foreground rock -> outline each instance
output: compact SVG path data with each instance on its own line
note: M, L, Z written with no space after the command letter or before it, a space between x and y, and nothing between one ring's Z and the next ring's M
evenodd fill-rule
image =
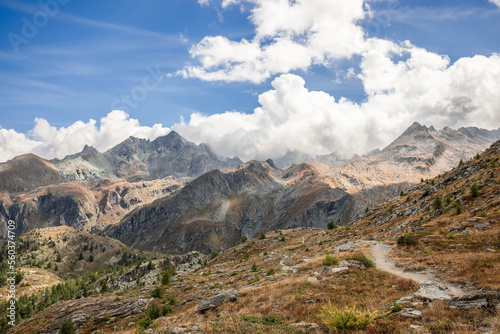
M343 260L338 263L339 268L346 267L350 269L366 269L366 265L363 262L355 260Z
M478 291L471 294L458 298L456 298L448 302L451 307L460 309L466 311L472 309L484 309L494 311L500 311L500 292L496 291Z
M434 300L443 300L443 301L452 299L451 291L446 287L442 285L435 283L424 283L419 285L419 290L413 295L419 299L423 299L423 300L427 299L431 301Z
M217 308L219 306L227 302L232 302L237 300L241 296L240 292L234 289L230 289L223 292L210 298L202 300L198 306L198 310L201 314L208 310Z

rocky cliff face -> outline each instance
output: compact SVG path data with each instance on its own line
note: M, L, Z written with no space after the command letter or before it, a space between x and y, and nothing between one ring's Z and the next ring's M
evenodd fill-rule
M237 158L231 159L217 157L206 144L197 145L186 140L173 131L167 135L156 139L152 141L131 137L118 145L103 153L99 152L93 148L86 146L82 152L53 163L59 168L64 179L89 184L95 184L106 178L111 180L120 179L131 181L151 180L163 178L167 176L184 177L196 177L211 170L233 165L242 162Z
M173 193L182 187L187 180L168 177L161 180L131 183L121 180L106 183L92 188L77 182L70 182L40 187L30 192L19 194L0 194L0 235L7 236L6 224L7 220L15 220L18 234L22 234L34 229L53 226L68 226L81 230L99 229L109 224L114 224L122 217L136 208Z

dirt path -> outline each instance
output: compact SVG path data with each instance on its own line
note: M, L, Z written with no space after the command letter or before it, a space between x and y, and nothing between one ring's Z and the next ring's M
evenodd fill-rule
M384 243L376 242L370 242L371 246L370 246L374 261L378 269L385 271L404 278L413 280L420 284L427 283L436 283L444 287L449 289L450 294L454 297L460 297L466 294L466 292L460 288L442 280L429 271L421 272L409 272L397 267L394 261L390 259L390 253L392 246Z

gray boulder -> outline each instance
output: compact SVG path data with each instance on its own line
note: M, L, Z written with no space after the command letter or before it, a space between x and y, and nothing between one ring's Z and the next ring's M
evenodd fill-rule
M496 291L478 291L471 294L458 298L452 299L447 303L453 308L457 308L465 311L472 309L487 309L495 311L500 311L500 292Z
M398 313L398 315L402 317L414 319L421 318L422 316L422 312L417 310L405 309Z
M198 310L201 314L210 309L214 309L223 304L227 302L232 302L237 300L241 296L240 292L234 289L229 289L219 294L207 299L202 300L198 306Z
M432 301L435 300L451 300L452 296L450 295L451 291L446 287L436 283L430 282L432 283L423 283L419 285L419 290L414 294L416 298L423 299L427 299Z
M346 267L350 269L365 269L366 267L364 263L360 261L354 260L343 260L338 263L339 268Z

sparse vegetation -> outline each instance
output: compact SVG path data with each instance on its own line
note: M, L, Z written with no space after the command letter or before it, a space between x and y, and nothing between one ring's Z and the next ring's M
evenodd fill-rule
M418 241L416 237L414 235L410 234L404 234L399 237L397 241L398 246L413 246L417 245Z
M357 310L355 306L346 306L343 308L338 308L330 302L322 308L321 319L331 331L364 330L376 317L378 313L361 312Z
M333 220L331 220L327 225L328 230L332 230L336 228L337 227Z
M60 334L72 334L76 333L76 327L73 321L70 317L67 317L63 322L59 331Z
M241 319L246 322L250 323L254 323L266 325L279 325L283 324L283 321L279 318L272 316L262 316L258 317L254 316L241 316Z
M337 265L340 261L340 259L336 257L329 254L326 254L322 262L322 263L324 266L328 266Z
M434 210L438 210L442 209L443 205L442 204L442 200L440 196L436 196L434 200L432 205Z
M471 185L470 190L470 194L471 198L476 198L480 195L479 192L479 188L476 182L475 182Z
M156 298L162 298L163 296L163 289L161 287L156 287L153 291L152 290L151 297Z

